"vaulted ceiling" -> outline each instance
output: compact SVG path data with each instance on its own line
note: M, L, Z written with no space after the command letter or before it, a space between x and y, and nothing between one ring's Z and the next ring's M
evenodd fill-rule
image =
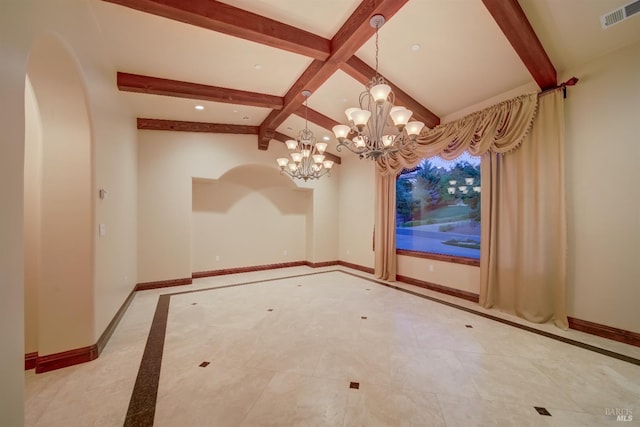
M556 86L558 73L640 40L640 14L606 30L600 28L599 17L625 3L617 0L170 0L89 0L104 37L106 51L118 71L117 85L137 116L140 129L149 129L256 134L259 149L267 149L271 140L285 141L305 126L302 90L310 90L308 117L311 129L319 139L328 135L335 147L331 126L345 122L344 109L357 105L359 94L375 72L375 30L368 25L371 15L382 14L387 21L379 32L379 72L393 85L397 104L405 105L414 112L414 117L431 127L439 123L441 117L520 86L535 83L540 89ZM203 105L205 110L194 110L195 105Z

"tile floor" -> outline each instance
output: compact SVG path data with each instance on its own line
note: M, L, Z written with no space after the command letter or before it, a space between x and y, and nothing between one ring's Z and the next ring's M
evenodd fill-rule
M640 425L640 366L548 338L352 275L372 276L335 266L321 269L297 267L194 280L194 285L138 292L100 357L93 362L38 375L26 371L26 426L103 426L144 425L167 426L571 426ZM149 356L161 367L155 399L149 392L137 396L150 412L138 420L127 416L137 376L160 295L172 294L166 324L152 326L165 332L161 355ZM547 324L537 328L640 359L640 349L574 331L561 331ZM403 288L486 313L475 304L402 284ZM616 421L615 410L632 416L631 422ZM490 310L490 314L516 322L526 322ZM544 407L552 416L540 415L534 407ZM254 281L247 285L227 287L222 286Z

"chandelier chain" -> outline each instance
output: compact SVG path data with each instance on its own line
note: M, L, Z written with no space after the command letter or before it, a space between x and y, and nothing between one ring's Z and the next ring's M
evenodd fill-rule
M378 30L379 32L378 26L376 26L375 43L375 74L376 78L378 75L378 71L379 59L378 61L379 55L379 41Z
M308 129L308 97L309 96L305 97L305 129Z

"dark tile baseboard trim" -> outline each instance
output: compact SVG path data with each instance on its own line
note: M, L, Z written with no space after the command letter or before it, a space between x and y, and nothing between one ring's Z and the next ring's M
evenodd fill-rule
M192 273L192 278L201 278L217 276L250 272L283 268L302 266L307 265L307 261L297 261L293 262L270 264L224 269L206 271L196 272Z
M274 264L209 271L193 273L191 278L175 279L151 282L138 283L130 293L114 316L109 324L96 343L89 346L43 356L39 356L37 352L25 354L25 370L35 369L36 373L41 373L95 360L101 353L130 304L137 291L179 286L192 284L192 278L196 278L240 273L300 266L307 266L315 268L338 265L338 264L358 270L373 273L373 269L349 263L338 261L330 261L315 263L307 261L297 261L288 263Z
M96 344L89 346L70 350L43 356L37 356L35 363L35 371L37 374L59 369L78 364L88 362L97 358L98 356L98 349Z
M395 280L420 287L441 293L449 295L477 303L479 302L479 295L477 294L432 283L408 277L407 276L397 275Z
M334 266L339 264L339 261L335 260L336 261L330 261L314 263L306 260L305 265L306 265L312 268L317 268L330 266Z
M338 261L338 265L339 265L361 271L366 273L373 274L374 274L374 269L372 268L359 265L343 261Z
M575 330L587 333L593 335L627 344L640 347L640 334L630 331L604 325L571 317L568 317L569 328ZM477 294L440 285L400 275L396 276L397 281L413 285L441 293L449 295L477 303L479 302L479 295Z
M36 352L33 352L25 354L25 370L30 370L35 368L38 355L38 353Z
M631 345L640 347L640 333L625 330L588 321L574 318L572 317L568 317L569 328L601 337L617 341Z
M471 308L460 305L407 289L382 281L365 277L352 273L342 271L347 274L379 284L386 287L448 306L504 324L562 342L611 357L617 359L640 366L640 360L626 355L568 338L529 326L495 316L491 314L475 310Z
M121 319L131 303L135 295L135 288L131 290L131 291L108 325L104 331L99 338L96 344L98 350L98 354L100 354L106 345L115 330Z
M135 291L149 290L154 289L169 287L187 285L192 283L192 277L184 278L166 280L150 282L138 283L135 287Z
M196 272L192 273L192 278L201 278L233 274L259 271L300 266L307 266L312 268L316 268L340 265L350 268L373 274L374 270L371 268L358 265L342 261L335 260L333 261L315 262L305 261L300 261L284 263L271 264L224 269Z
M108 325L95 344L85 347L52 354L43 356L39 356L37 352L29 353L25 355L25 370L34 369L36 373L41 373L63 368L97 359L115 330L122 317L128 308L135 295L135 287L129 294Z
M44 356L40 356L35 352L25 354L25 370L35 369L37 374L95 360L103 350L125 312L128 308L135 295L136 291L192 284L192 278L185 278L153 282L139 283L129 294L103 333L94 345ZM570 329L640 347L640 333L625 330L571 317L568 317ZM314 268L338 265L368 273L373 275L375 269L343 261L330 261L315 263L306 261L275 264L193 273L193 278L248 272L305 265ZM398 275L397 280L402 282L449 295L477 303L480 296L476 294L404 276ZM421 295L375 280L378 283L419 296Z

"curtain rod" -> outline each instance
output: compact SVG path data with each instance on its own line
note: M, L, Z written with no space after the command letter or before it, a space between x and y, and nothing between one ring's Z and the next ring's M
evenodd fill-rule
M561 89L563 90L563 97L566 98L566 88L569 86L574 86L578 83L579 79L574 76L562 83L553 87L550 87L540 91L537 96L541 96L556 90Z

